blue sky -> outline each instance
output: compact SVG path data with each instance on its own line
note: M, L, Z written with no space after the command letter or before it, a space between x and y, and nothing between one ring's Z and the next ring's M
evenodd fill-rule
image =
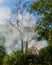
M16 5L18 1L19 0L0 0L0 23L4 23L6 19L9 19L11 14L12 10L15 10ZM31 1L30 2L35 0L21 0L22 2L22 4L27 1Z
M17 4L18 0L0 0L0 7L3 6L8 7L12 9L16 8L15 7L15 4ZM35 0L21 0L22 4L25 2L29 1L30 2Z
M0 0L0 6L3 6L8 7L13 9L15 6L14 6L17 1L18 0L1 0L3 1Z
M0 0L0 24L5 23L5 20L10 18L11 12L12 12L11 9L12 11L15 7L15 3L18 1L16 0Z

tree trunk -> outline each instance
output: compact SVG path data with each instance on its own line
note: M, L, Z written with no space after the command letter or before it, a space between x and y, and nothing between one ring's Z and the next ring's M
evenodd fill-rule
M21 39L21 48L23 54L23 39Z
M28 42L26 40L26 47L25 51L27 54L28 48Z

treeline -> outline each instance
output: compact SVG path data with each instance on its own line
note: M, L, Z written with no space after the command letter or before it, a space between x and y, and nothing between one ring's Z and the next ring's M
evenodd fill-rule
M13 54L8 54L10 55L6 54L6 53L3 46L0 46L0 65L52 65L52 46L50 46L43 48L40 50L38 55L36 54L26 53L22 53L22 51L20 50L17 51L12 53Z

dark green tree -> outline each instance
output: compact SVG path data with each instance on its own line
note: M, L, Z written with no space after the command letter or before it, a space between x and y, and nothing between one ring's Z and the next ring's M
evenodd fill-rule
M5 38L0 32L0 65L2 65L2 60L5 55L6 55L6 51L4 46L5 42Z
M6 51L3 45L0 45L0 65L2 65L2 60L6 54Z
M37 22L36 25L37 23L36 27L36 31L37 31L39 35L38 40L45 39L48 41L49 45L52 45L52 0L37 0L37 1L32 3L31 5L31 9L32 11L38 13L36 14L41 16L40 20L39 18Z
M38 63L42 65L52 65L52 53L51 49L52 51L52 46L48 46L48 47L41 49L39 53L39 61L38 59L39 62Z

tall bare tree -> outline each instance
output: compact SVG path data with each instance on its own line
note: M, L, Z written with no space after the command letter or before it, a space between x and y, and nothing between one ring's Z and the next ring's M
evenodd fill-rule
M36 34L34 33L34 23L31 22L33 17L32 17L32 14L30 10L30 8L28 12L27 10L29 5L30 5L30 2L29 1L24 3L24 4L22 4L21 0L19 0L19 2L17 4L16 12L11 16L10 20L8 21L10 23L10 25L12 25L15 29L18 30L19 33L20 34L21 48L22 49L22 54L24 49L24 45L25 45L25 49L27 53L27 49L28 49L28 43L30 43L36 37L34 35ZM29 18L25 18L25 17L28 17L28 15L26 15L28 13L29 14ZM21 16L21 19L20 18L19 15ZM25 19L24 19L25 18Z

